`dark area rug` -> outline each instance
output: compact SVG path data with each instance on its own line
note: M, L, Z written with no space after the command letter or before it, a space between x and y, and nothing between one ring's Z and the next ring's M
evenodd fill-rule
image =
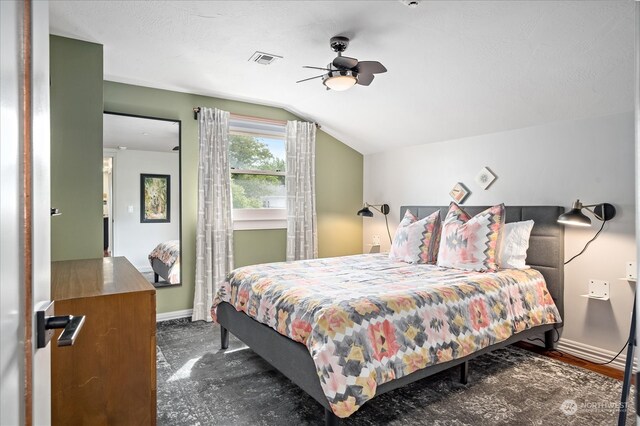
M515 347L509 347L480 357L470 362L469 384L459 384L459 369L453 369L374 398L342 424L349 425L615 425L622 382ZM158 323L157 330L158 425L323 425L324 410L319 404L232 336L229 349L221 352L219 327L202 321L193 323L186 318ZM627 424L634 425L635 417L630 406Z

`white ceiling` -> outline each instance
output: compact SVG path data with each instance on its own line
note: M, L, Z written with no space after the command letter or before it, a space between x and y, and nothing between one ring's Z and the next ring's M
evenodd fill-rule
M116 149L120 147L125 147L129 150L135 150L161 152L177 152L172 149L179 144L179 127L178 122L109 114L103 114L103 148Z
M283 107L307 119L319 122L326 131L364 154L411 145L538 125L544 123L610 114L633 110L634 1L424 1L413 10L396 0L373 1L51 1L51 33L104 44L104 76L108 80L254 102ZM390 71L377 77L369 87L357 86L345 92L325 91L320 79L298 84L294 81L316 75L314 71L300 68L304 65L325 66L335 55L327 44L333 35L346 35L353 38L345 56L381 61ZM285 57L267 67L246 61L257 50Z

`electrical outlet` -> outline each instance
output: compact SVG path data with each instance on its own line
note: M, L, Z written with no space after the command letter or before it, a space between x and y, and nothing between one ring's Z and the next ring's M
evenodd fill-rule
M372 236L372 245L375 246L379 246L380 244L380 235L376 234Z

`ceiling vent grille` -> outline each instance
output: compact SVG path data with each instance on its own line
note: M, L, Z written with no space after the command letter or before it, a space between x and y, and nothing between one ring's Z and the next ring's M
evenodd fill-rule
M268 65L272 63L277 59L282 59L282 56L267 53L258 51L256 51L248 60L262 65Z
M419 4L419 1L417 0L401 0L399 1L410 8L417 8Z

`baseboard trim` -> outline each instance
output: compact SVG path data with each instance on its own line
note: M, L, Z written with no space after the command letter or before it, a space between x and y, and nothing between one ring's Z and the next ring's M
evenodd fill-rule
M557 344L557 349L562 352L593 362L599 363L606 362L615 356L617 352L612 351L563 338L561 338ZM624 370L625 367L627 348L612 362L608 365L619 370ZM637 363L634 359L634 371L637 371Z
M188 317L192 316L193 309L186 309L182 310L160 313L156 314L156 321L159 322L176 319Z

